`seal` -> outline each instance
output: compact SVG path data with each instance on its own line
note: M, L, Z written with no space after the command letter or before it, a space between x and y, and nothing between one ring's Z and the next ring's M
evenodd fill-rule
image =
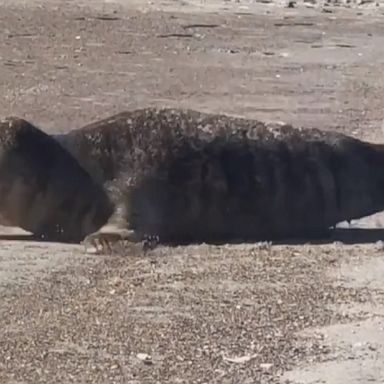
M366 216L384 209L384 146L362 141L339 133L314 129L296 129L289 125L270 125L254 120L188 110L165 108L144 108L118 114L54 138L71 154L92 179L105 190L115 209L103 226L85 237L85 244L114 242L123 238L136 242L155 235L162 242L176 243L246 241L324 238L337 223ZM103 213L98 221L102 222L105 217Z
M76 242L81 241L84 237L100 228L108 219L113 211L114 207L103 187L94 181L90 176L78 163L76 159L53 138L25 120L15 117L10 117L0 121L0 224L20 227L30 232L38 239L53 241Z

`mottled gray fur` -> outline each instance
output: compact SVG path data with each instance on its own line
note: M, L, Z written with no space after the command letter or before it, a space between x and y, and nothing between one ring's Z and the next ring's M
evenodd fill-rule
M158 235L162 241L173 242L252 240L266 240L321 237L336 223L365 216L384 209L384 152L382 146L364 142L338 133L314 129L300 130L287 126L267 126L259 121L204 113L188 110L147 108L118 114L56 138L72 155L99 185L104 186L117 210L108 223L120 228L130 228L139 240L146 235Z
M18 226L33 233L37 238L66 241L81 241L86 235L95 231L106 222L113 212L113 206L103 187L95 182L70 154L54 139L23 119L11 117L0 122L0 225Z

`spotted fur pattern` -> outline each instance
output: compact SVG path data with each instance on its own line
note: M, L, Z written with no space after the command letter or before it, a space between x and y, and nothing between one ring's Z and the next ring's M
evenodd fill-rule
M174 242L252 240L266 240L321 237L333 226L342 221L362 217L384 209L384 152L382 146L361 141L338 133L313 129L296 129L288 125L266 125L259 121L187 110L146 108L122 113L56 137L57 141L72 154L93 179L106 190L117 211L112 220L132 230L141 238L146 235L158 235L161 240Z
M79 241L88 234L97 230L110 216L113 210L113 205L101 185L96 183L71 155L55 140L25 120L13 117L0 121L0 224L5 225L17 226L31 232L40 239L67 241Z

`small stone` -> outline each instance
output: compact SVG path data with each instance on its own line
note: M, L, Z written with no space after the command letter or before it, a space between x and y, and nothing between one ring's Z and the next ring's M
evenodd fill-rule
M152 362L152 357L149 355L145 353L139 353L136 355L138 359L142 361L146 364L151 364Z
M255 355L248 355L236 357L227 357L223 356L223 360L227 362L239 364L245 363L257 357L256 353Z

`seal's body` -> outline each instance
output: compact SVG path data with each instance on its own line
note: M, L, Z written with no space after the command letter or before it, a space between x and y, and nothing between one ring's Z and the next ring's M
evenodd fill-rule
M320 237L339 222L363 217L384 209L384 146L364 142L338 133L313 129L299 130L289 126L267 126L259 121L204 113L188 110L147 108L119 114L56 137L93 179L107 191L116 209L106 224L110 235L123 228L128 229L130 238L140 239L147 235L158 235L162 241L178 242L250 240L276 240ZM94 237L103 233L102 228Z

